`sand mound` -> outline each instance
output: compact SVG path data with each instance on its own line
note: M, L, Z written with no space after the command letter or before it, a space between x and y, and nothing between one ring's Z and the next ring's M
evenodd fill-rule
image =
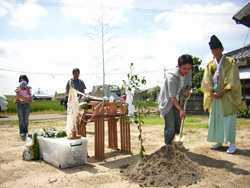
M163 187L172 186L177 187L186 185L187 186L198 182L203 176L203 169L199 167L198 163L192 161L183 153L177 149L172 146L167 146L165 145L157 151L130 165L125 169L121 171L123 177L128 180L139 183L140 186L149 187Z

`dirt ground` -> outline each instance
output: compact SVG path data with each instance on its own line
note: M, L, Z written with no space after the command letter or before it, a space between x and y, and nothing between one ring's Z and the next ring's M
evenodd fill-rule
M135 169L132 165L140 164L138 134L137 125L131 125L131 145L132 155L125 154L105 147L105 161L99 161L94 158L94 126L92 122L87 125L88 149L88 153L89 157L86 164L64 169L55 166L41 160L35 161L23 161L21 155L24 141L19 138L17 121L2 121L0 128L0 187L6 188L10 187L106 187L120 188L127 187L141 187L146 185L141 177L140 179L141 183L133 181L133 176L124 177L125 166L130 167L131 171ZM185 178L190 169L195 170L200 169L199 173L200 175L197 181L193 181L188 187L196 188L200 187L213 188L240 188L249 187L250 183L250 121L248 118L245 123L237 128L236 139L237 152L234 154L227 154L228 144L217 150L211 150L210 147L213 143L206 142L207 129L203 128L188 128L184 127L184 145L190 148L190 151L170 150L182 157L171 164L177 169L168 172L167 168L163 171L159 171L166 163L159 163L155 170L165 174L166 178L170 177L178 182L178 178L176 174L182 174L181 176ZM164 125L144 125L143 129L145 140L144 146L146 151L145 154L149 156L155 155L155 152L159 150L164 146L163 133ZM58 130L65 130L66 123L66 119L52 119L48 120L30 120L29 131L31 133L42 128L54 127ZM165 157L169 159L170 154L169 150L161 150ZM155 178L154 181L159 182L151 186L161 186L160 182L164 180ZM178 187L186 187L186 185L177 184L169 184L169 186ZM118 127L118 145L120 148L119 125ZM107 147L107 126L105 126L106 130L105 141ZM207 122L208 118L204 116L204 121ZM178 163L186 164L179 167ZM144 166L144 171L148 167ZM151 162L151 166L155 163ZM141 173L141 171L136 172Z

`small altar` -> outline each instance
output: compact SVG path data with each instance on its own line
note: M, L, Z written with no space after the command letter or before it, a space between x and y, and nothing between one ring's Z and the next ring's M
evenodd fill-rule
M63 138L46 138L42 136L38 136L39 145L40 149L40 156L43 160L56 166L62 168L66 168L74 166L83 164L87 162L87 143L88 139L83 137L79 139L74 139L70 140L65 137Z
M120 120L120 133L121 151L125 153L130 154L131 153L130 136L130 124L127 120L127 111L128 105L124 101L120 102L91 102L88 104L92 106L92 112L84 111L84 113L79 113L77 119L77 126L78 134L82 136L82 137L86 137L86 127L88 122L94 122L94 134L95 132L94 142L95 158L101 160L105 159L104 155L105 145L105 121L109 122L108 123L108 148L118 150L118 144L117 125L117 121ZM116 109L118 104L120 104L120 110Z

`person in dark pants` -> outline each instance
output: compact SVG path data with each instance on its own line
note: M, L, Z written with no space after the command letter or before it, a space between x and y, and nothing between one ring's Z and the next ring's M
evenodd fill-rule
M31 88L29 88L29 92L28 97L24 97L21 95L17 93L17 97L22 100L17 101L17 105L16 110L18 115L19 123L19 127L20 135L21 137L25 137L28 133L29 118L30 110L30 105L31 93ZM25 75L20 75L19 79L19 83L23 81L24 81L28 84L29 81L27 76Z
M168 145L172 142L176 134L180 134L181 119L186 117L186 113L182 110L182 100L183 96L188 96L191 88L192 69L193 61L192 57L189 55L183 55L178 58L178 67L171 71L167 73L163 86L160 93L159 100L159 109L161 117L164 117L165 122L164 135L165 144ZM188 150L188 148L183 145L181 149Z

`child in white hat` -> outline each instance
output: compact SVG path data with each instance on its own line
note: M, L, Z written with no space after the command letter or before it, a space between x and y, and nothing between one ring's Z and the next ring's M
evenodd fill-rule
M20 85L19 89L14 90L16 93L26 98L30 96L29 95L27 89L27 83L24 81L22 81L19 83ZM17 97L15 101L14 102L15 105L18 101L23 101L23 100Z

